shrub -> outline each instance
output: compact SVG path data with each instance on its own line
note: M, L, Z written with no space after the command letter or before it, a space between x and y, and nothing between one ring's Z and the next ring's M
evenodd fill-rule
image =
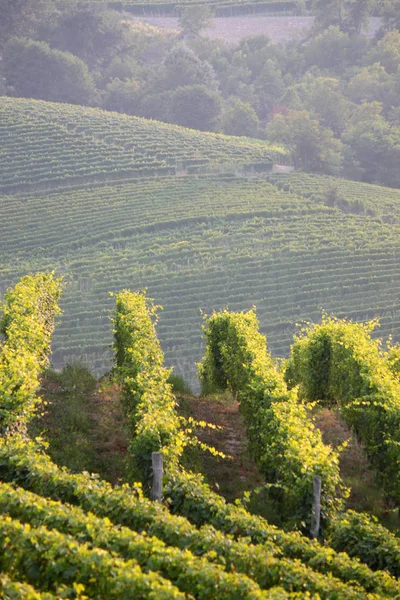
M177 394L181 394L194 395L189 385L185 381L183 377L173 373L171 373L168 378L168 382L172 387L173 392Z
M25 491L20 488L16 489L3 483L0 487L0 504L2 513L35 527L43 525L48 529L54 529L63 534L71 535L80 541L119 555L125 560L135 559L143 569L157 571L164 577L172 581L182 591L203 600L212 600L217 597L225 600L236 599L240 593L253 595L254 599L260 596L260 591L257 585L247 577L238 573L226 573L221 565L214 564L203 557L194 555L189 549L182 550L168 546L159 539L149 535L137 533L125 527L117 528L107 519L97 517L92 514L87 514L81 509L49 500Z

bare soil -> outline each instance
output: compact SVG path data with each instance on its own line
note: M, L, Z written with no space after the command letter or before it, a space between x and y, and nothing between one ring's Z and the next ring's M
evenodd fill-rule
M195 398L187 396L179 400L185 404L183 412L192 416L198 421L204 421L217 425L220 429L201 429L197 432L200 439L207 444L226 454L227 459L217 458L205 452L195 458L200 464L190 465L205 475L208 483L229 501L243 497L244 491L251 490L263 484L263 478L248 453L248 444L243 419L239 411L239 405L229 394L219 397Z

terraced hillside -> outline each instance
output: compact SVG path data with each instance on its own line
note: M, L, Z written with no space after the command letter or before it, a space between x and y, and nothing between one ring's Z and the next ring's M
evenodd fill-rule
M212 6L213 8L236 7L245 6L254 7L264 7L268 9L276 11L289 10L295 10L301 3L297 0L207 0L203 1L199 0L119 0L107 3L114 8L146 8L150 10L153 8L160 8L164 9L179 8L197 4L204 4ZM87 2L93 2L93 0L87 0Z
M288 157L262 143L193 132L180 128L95 110L23 100L2 99L2 126L0 227L0 292L26 272L52 268L64 275L68 284L62 303L64 312L54 338L54 361L57 366L81 355L99 371L108 368L112 335L109 317L113 304L109 291L145 288L163 306L158 329L167 362L177 367L177 371L192 378L203 351L200 309L207 312L226 306L233 310L247 309L254 305L274 356L286 354L297 322L302 319L319 319L322 310L359 319L378 316L382 323L380 333L400 334L400 191L303 174L283 175L261 170ZM256 176L251 164L261 172ZM151 150L158 143L157 155Z
M210 168L217 170L228 165L232 168L268 170L272 165L272 161L285 156L282 149L253 141L247 141L237 138L188 130L179 127L94 109L85 109L76 106L2 97L0 101L0 134L2 142L2 151L0 157L0 192L17 192L44 189L55 186L69 186L91 181L100 181L147 175L161 175Z

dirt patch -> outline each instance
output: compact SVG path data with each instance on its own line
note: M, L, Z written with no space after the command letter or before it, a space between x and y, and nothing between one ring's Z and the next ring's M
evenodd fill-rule
M243 419L239 411L239 404L228 395L221 398L196 398L186 397L184 401L185 407L184 412L193 416L196 420L209 422L219 426L219 430L205 429L199 429L198 434L200 439L228 456L225 460L211 456L207 453L203 453L194 459L199 462L194 466L205 475L208 482L224 496L227 500L232 501L243 496L243 492L262 485L263 479L254 463L251 459L248 452L248 444Z

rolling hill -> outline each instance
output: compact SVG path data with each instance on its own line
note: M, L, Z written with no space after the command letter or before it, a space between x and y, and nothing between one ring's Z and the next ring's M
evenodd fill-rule
M151 10L155 8L165 10L178 9L197 4L206 4L213 8L238 7L261 7L273 11L289 11L294 10L301 4L296 0L206 0L206 2L199 0L118 0L117 2L113 1L108 3L112 8L122 9L126 8L133 9L146 9ZM88 3L94 0L87 0Z
M226 306L235 311L255 306L273 355L284 356L288 351L296 323L304 319L319 320L322 310L360 320L377 316L381 321L380 335L400 333L400 191L321 176L273 173L272 164L290 161L284 151L260 141L197 132L152 121L74 106L2 97L0 104L1 117L0 190L0 293L26 272L53 269L64 276L67 284L62 305L64 311L54 337L53 363L58 366L81 356L99 372L108 369L112 334L110 315L114 303L108 294L126 288L148 288L148 295L165 307L157 327L168 364L193 382L196 361L202 357L201 313Z

